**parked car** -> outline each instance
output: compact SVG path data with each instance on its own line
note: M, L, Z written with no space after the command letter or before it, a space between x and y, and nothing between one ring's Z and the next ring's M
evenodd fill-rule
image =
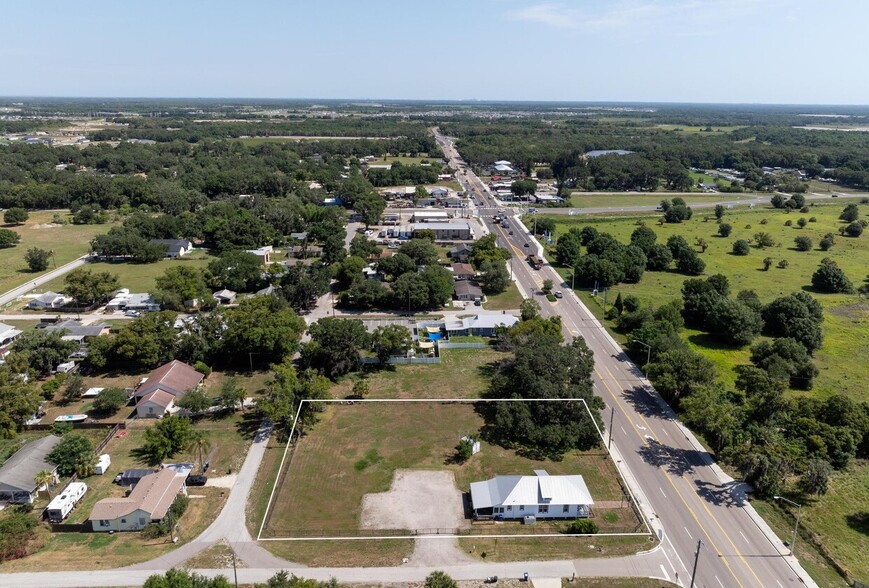
M205 486L207 481L207 477L203 475L188 475L185 482L187 486Z
M141 316L141 312L134 310L128 310L125 312L125 316L137 318L137 317Z
M554 294L554 296L558 299L562 299L563 297L563 295L561 291L556 291Z

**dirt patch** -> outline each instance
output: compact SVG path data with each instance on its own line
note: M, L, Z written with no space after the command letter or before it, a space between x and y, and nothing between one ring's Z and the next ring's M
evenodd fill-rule
M869 314L869 302L862 302L860 303L831 307L825 309L825 311L831 314L848 318L866 318Z
M35 224L28 228L35 229L47 229L54 228L62 226L62 225L54 223L45 223L41 224Z
M453 473L445 471L396 470L390 490L383 493L367 494L363 497L361 523L362 529L431 529L433 533L438 529L450 530L461 527L469 527L469 522L464 518L463 497L456 485Z

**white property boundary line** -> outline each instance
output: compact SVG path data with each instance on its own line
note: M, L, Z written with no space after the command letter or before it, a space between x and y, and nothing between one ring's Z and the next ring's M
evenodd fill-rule
M276 476L256 539L258 541L301 541L358 540L413 539L420 537L431 538L518 538L545 537L607 537L630 536L650 536L654 535L643 511L610 452L605 438L584 398L538 398L526 399L514 398L508 399L428 398L424 399L414 398L412 399L304 399L300 402ZM262 533L269 514L278 484L297 426L302 409L306 402L330 404L383 403L451 403L474 404L480 402L578 402L582 403L598 434L609 459L613 462L614 469L621 480L621 485L633 503L633 510L639 513L647 532L626 533L573 534L561 533L517 534L492 534L470 535L446 534L389 536L307 537L263 538Z

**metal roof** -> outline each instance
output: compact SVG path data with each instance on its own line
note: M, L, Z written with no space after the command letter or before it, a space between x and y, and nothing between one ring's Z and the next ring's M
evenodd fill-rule
M0 468L0 491L7 492L33 492L37 486L34 480L37 473L43 470L55 471L57 467L46 462L46 455L60 442L61 438L54 435L49 435L25 445L11 456Z
M544 470L538 470L534 476L497 476L487 481L473 482L470 487L473 509L490 508L498 506L529 505L590 505L594 503L586 485L581 475L565 475L549 476Z

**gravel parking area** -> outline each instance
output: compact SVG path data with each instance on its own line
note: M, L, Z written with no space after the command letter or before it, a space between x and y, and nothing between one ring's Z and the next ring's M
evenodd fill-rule
M399 470L395 472L391 488L388 492L368 494L363 497L361 524L362 529L452 529L469 526L469 522L464 517L462 493L457 488L452 472L439 471Z

